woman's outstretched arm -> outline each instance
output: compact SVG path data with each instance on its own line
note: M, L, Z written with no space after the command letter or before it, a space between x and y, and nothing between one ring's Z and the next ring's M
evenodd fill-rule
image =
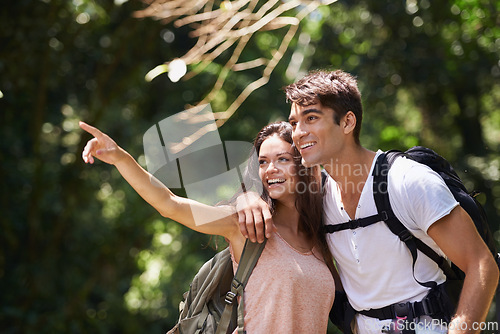
M138 164L130 154L120 147L108 136L98 129L80 121L80 127L95 137L89 140L82 153L82 157L85 163L93 164L96 158L106 163L114 165L129 184L135 189L138 194L158 211L162 216L170 218L192 229L202 233L220 235L230 240L238 248L239 239L244 240L239 231L238 223L234 208L230 206L213 207L189 199L176 196L163 184ZM197 213L194 219L193 212Z

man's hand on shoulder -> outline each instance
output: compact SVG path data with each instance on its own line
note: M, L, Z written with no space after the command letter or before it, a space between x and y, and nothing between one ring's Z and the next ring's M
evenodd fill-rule
M272 220L272 216L268 205L256 192L246 192L237 197L236 208L241 233L247 238L254 242L258 241L260 243L264 242L265 237L269 238L271 236L272 232L276 230Z

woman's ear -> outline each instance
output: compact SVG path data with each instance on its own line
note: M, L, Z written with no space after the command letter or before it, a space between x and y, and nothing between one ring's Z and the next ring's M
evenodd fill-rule
M353 132L356 125L357 120L355 115L352 111L348 111L344 117L342 122L343 128L344 133L347 134Z

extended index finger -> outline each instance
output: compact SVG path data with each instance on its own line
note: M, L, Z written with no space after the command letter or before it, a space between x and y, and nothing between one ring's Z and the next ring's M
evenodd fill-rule
M80 121L79 124L80 128L89 133L98 139L103 137L103 133L98 129L82 121Z

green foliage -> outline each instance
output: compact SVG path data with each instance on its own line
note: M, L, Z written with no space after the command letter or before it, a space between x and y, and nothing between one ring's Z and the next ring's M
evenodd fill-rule
M460 1L438 2L409 0L403 2L341 1L329 6L328 10L321 14L321 34L305 26L304 31L311 31L311 42L309 46L317 52L305 62L308 68L341 68L357 75L363 95L365 113L363 122L362 141L365 145L374 149L405 148L418 144L432 147L450 160L470 187L484 193L486 206L495 230L500 209L493 193L498 185L498 178L484 172L485 168L468 163L478 157L485 161L486 166L497 159L500 146L500 137L498 133L499 78L500 74L498 40L500 33L498 26L498 5L490 1Z
M76 127L79 119L102 128L143 164L142 134L152 125L202 99L215 82L218 64L211 64L192 79L174 84L163 74L148 84L144 79L145 73L164 61L183 54L192 46L187 31L152 20L132 18L131 14L142 6L138 1L72 0L21 1L9 1L0 15L2 47L0 51L0 176L2 180L0 232L0 326L4 333L114 333L163 332L176 322L178 304L196 270L216 251L208 245L211 238L191 231L163 218L138 197L113 168L98 162L93 166L83 165L79 154L88 138ZM405 148L419 143L436 149L452 162L469 187L484 192L479 199L485 204L495 231L500 213L500 115L498 111L500 91L498 4L484 0L432 2L428 0L386 1L340 1L318 9L305 21L285 58L299 61L290 65L280 63L266 86L259 89L245 101L240 109L220 130L222 139L251 141L261 127L271 121L288 118L288 110L281 87L311 68L341 68L357 75L363 95L365 112L361 142L372 149ZM224 111L242 89L261 74L256 70L228 74L230 85L220 92L212 107L214 111ZM270 52L279 44L282 32L278 30L260 35L259 40L251 40L243 59L254 59Z

